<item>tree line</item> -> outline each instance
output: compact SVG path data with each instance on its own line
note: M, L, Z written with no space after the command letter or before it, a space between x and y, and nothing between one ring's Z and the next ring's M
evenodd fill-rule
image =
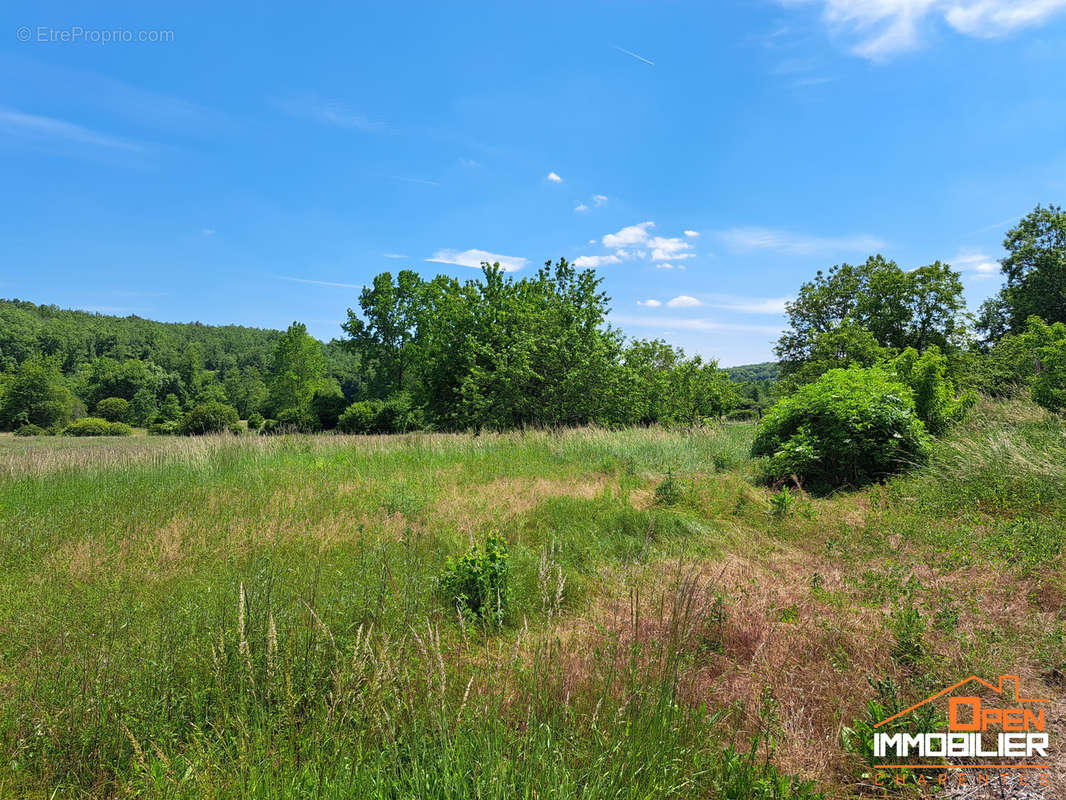
M0 301L0 427L28 432L90 431L119 432L96 424L70 425L79 417L146 426L155 433L195 433L232 428L243 418L251 429L312 431L336 429L356 433L432 430L508 429L525 426L696 423L721 416L738 402L737 388L717 366L660 341L630 340L606 322L609 301L594 270L577 270L563 259L519 280L503 274L498 265L484 265L482 277L462 282L444 275L426 281L412 271L379 274L360 295L358 312L349 309L344 338L322 344L297 322L283 332L227 326L179 325L69 311L17 301Z

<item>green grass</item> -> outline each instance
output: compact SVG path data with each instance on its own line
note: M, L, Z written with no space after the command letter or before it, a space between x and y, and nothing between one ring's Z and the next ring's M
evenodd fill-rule
M834 731L851 722L870 698L827 694L890 673L915 691L931 676L1011 668L1039 677L1063 665L1062 491L1066 438L1062 421L1022 404L984 404L941 444L928 468L863 492L822 498L793 497L783 513L751 478L758 471L746 454L754 429L744 423L698 431L628 430L470 436L138 438L120 441L0 438L0 797L679 797L792 798L849 796L855 779ZM459 616L437 582L448 556L462 554L493 532L507 540L512 594L501 632ZM980 601L1021 592L1024 612L1007 623L979 619ZM804 750L791 718L822 727L833 757L822 763ZM669 503L657 502L656 486L677 481ZM904 607L917 609L923 625L904 624ZM1004 663L1005 654L1020 652L1026 664Z

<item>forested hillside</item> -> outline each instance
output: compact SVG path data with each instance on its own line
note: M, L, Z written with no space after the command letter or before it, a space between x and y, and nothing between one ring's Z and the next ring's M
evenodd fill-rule
M29 434L64 431L88 435L128 433L127 425L147 426L153 433L199 433L233 428L244 418L251 428L310 431L387 432L408 430L505 429L530 425L693 423L723 414L737 403L735 387L714 363L692 358L660 341L630 341L606 323L607 297L594 270L577 271L563 260L519 281L486 264L482 278L463 282L442 275L427 281L410 271L376 276L343 327L349 338L322 344L308 335L305 326L295 322L286 332L230 326L160 323L134 317L120 318L10 300L0 304L0 427Z

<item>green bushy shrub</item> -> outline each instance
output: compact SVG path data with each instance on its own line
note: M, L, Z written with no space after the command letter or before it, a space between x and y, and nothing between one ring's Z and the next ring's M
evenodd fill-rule
M149 435L178 435L182 433L180 420L173 420L154 423L149 426L147 430Z
M236 409L229 405L214 401L196 405L182 417L180 428L181 432L187 435L200 435L212 433L218 433L228 430L230 426L238 422L238 413Z
M509 594L509 555L506 543L501 536L488 535L483 552L476 546L462 556L449 558L439 580L441 588L447 597L464 616L486 620L498 626L502 624L508 606Z
M96 404L95 409L96 416L104 419L110 422L126 422L130 414L130 405L128 401L122 398L116 397L108 397L101 400Z
M132 428L124 423L113 423L98 417L84 417L73 422L63 430L63 435L76 436L125 436L132 434Z
M252 412L249 416L247 421L248 429L251 430L256 431L263 427L265 421L263 416L258 412Z
M773 480L785 480L793 476L813 491L825 491L844 486L856 487L880 480L928 458L930 443L928 434L916 413L911 389L883 369L853 368L830 371L781 401L768 411L758 429L751 451L753 456L767 456L767 476Z
M939 435L945 432L950 425L960 420L976 400L976 393L971 390L957 397L954 383L949 377L948 358L934 345L921 354L912 348L907 348L890 363L901 381L912 389L916 413L931 434Z
M13 435L23 437L45 435L46 431L42 428L32 423L26 423L15 430Z
M291 432L312 433L320 430L320 423L318 417L308 408L285 409L277 414L277 425L278 429Z
M317 419L317 429L331 430L337 427L339 418L347 406L347 401L338 383L334 380L327 384L316 389L310 401L311 412Z
M376 432L376 424L381 405L380 401L358 401L349 405L340 416L338 420L338 429L344 433L353 434L364 434Z
M1023 337L1029 345L1030 351L1034 355L1035 373L1031 386L1032 400L1050 411L1061 411L1066 408L1066 325L1060 322L1049 326L1037 317L1030 317L1027 324L1027 329Z

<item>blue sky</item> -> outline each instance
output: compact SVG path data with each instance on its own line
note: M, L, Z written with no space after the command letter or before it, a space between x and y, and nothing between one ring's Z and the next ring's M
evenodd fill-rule
M1066 0L722 0L715 2L561 3L336 3L312 7L186 3L169 11L158 4L8 3L0 14L0 296L166 320L283 327L296 318L322 339L333 338L362 285L383 269L473 277L480 258L498 258L520 275L559 255L599 267L612 300L612 320L633 336L659 336L728 365L768 359L783 321L782 304L817 269L880 252L909 269L941 258L962 269L971 307L997 289L1003 230L1038 203L1066 202Z

